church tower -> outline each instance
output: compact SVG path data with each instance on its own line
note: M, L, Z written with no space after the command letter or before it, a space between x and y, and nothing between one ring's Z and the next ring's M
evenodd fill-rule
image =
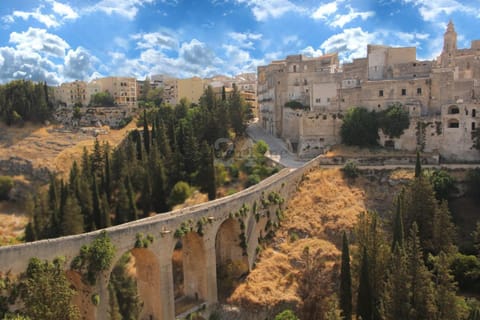
M457 34L455 30L453 22L450 20L447 26L447 30L444 34L444 43L441 58L441 63L443 67L446 67L452 64L457 48Z

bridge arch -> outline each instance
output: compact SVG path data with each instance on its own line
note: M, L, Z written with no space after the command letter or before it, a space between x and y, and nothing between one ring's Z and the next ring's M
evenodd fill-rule
M216 233L215 242L216 268L218 296L222 299L228 297L238 281L242 276L249 271L249 267L247 253L244 246L246 245L245 233L241 229L241 223L233 218L228 218L220 225Z

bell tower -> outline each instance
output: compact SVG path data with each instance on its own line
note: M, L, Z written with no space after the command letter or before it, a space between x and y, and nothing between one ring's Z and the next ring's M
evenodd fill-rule
M450 20L447 26L447 30L444 34L444 44L443 46L441 62L443 67L450 66L453 61L457 48L457 34L454 27L452 20Z

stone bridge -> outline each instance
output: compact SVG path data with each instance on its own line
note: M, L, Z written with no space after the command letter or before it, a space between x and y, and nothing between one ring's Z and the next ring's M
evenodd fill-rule
M187 313L199 308L207 311L218 302L218 268L230 264L243 266L245 273L253 268L259 243L277 224L286 201L294 194L304 174L319 165L318 157L297 169L284 169L256 185L235 194L206 203L158 215L105 229L116 249L114 261L110 269L102 274L94 288L82 284L76 271L67 270L68 277L76 288L78 293L74 300L80 307L83 319L109 319L109 303L108 284L113 266L126 253L131 253L135 260L138 295L143 304L140 318L169 320L184 316L186 310L180 310L178 299L175 299L172 257L176 247L181 246L183 273L183 297L191 306ZM25 271L30 258L35 257L44 260L52 260L57 257L65 257L66 261L65 267L69 268L72 259L78 256L81 246L90 244L102 231L101 230L84 234L40 241L12 246L0 247L0 274L9 272L15 276ZM135 243L139 234L153 238L153 242L146 248L135 248ZM93 306L91 296L98 293L100 300L97 306Z

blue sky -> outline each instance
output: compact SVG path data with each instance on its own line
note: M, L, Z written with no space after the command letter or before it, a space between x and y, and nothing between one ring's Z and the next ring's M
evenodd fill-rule
M49 0L0 0L0 83L15 79L45 80L51 85L74 80L88 80L96 77L113 75L132 76L142 79L151 74L167 74L178 77L202 76L206 77L218 74L234 75L243 72L255 72L258 65L263 65L291 54L302 53L312 57L337 50L342 61L365 56L367 43L396 46L417 46L417 59L433 59L439 54L446 25L451 18L454 22L458 36L458 47L469 47L471 40L480 38L480 1L432 0L358 0L354 1L282 0Z

